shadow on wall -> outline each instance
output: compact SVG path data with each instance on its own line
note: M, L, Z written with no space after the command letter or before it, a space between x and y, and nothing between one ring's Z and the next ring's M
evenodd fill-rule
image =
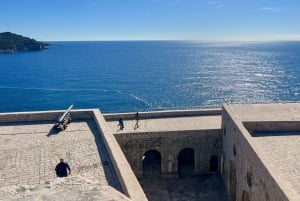
M263 137L280 136L300 136L300 131L254 131L250 132L251 136L254 137Z

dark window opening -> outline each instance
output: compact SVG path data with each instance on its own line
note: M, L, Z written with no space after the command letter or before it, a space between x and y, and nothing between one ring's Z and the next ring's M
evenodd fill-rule
M154 150L150 150L145 153L142 160L143 160L143 177L159 177L161 174L161 155L158 151Z
M186 148L182 150L181 150L178 157L178 173L180 178L183 178L188 177L194 175L195 160L194 159L194 150L190 148Z
M215 172L213 171L218 171L218 156L215 155L211 157L210 160L210 171Z

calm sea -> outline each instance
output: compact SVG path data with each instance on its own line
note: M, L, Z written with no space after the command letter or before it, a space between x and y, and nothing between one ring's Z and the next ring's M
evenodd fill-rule
M72 103L78 108L99 108L103 113L114 112L141 111L171 109L204 108L220 107L224 103L292 102L300 100L300 42L252 43L209 43L174 41L143 41L135 42L51 42L49 49L39 52L0 54L0 112L66 109Z

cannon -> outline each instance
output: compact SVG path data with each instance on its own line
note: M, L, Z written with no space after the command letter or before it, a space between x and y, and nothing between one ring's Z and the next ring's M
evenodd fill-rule
M60 116L56 124L55 123L55 128L59 130L64 130L66 129L68 124L71 123L71 116L70 112L74 105L72 105L74 104L70 105L66 111L64 112L62 116Z

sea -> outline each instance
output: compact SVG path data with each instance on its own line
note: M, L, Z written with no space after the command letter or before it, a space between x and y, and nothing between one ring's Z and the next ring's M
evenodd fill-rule
M0 54L0 112L55 110L66 109L70 104L74 104L74 109L91 108L99 108L104 113L150 111L175 109L220 108L223 103L269 103L296 102L300 101L300 42L214 42L180 41L86 41L84 42L49 42L50 46L43 51Z

